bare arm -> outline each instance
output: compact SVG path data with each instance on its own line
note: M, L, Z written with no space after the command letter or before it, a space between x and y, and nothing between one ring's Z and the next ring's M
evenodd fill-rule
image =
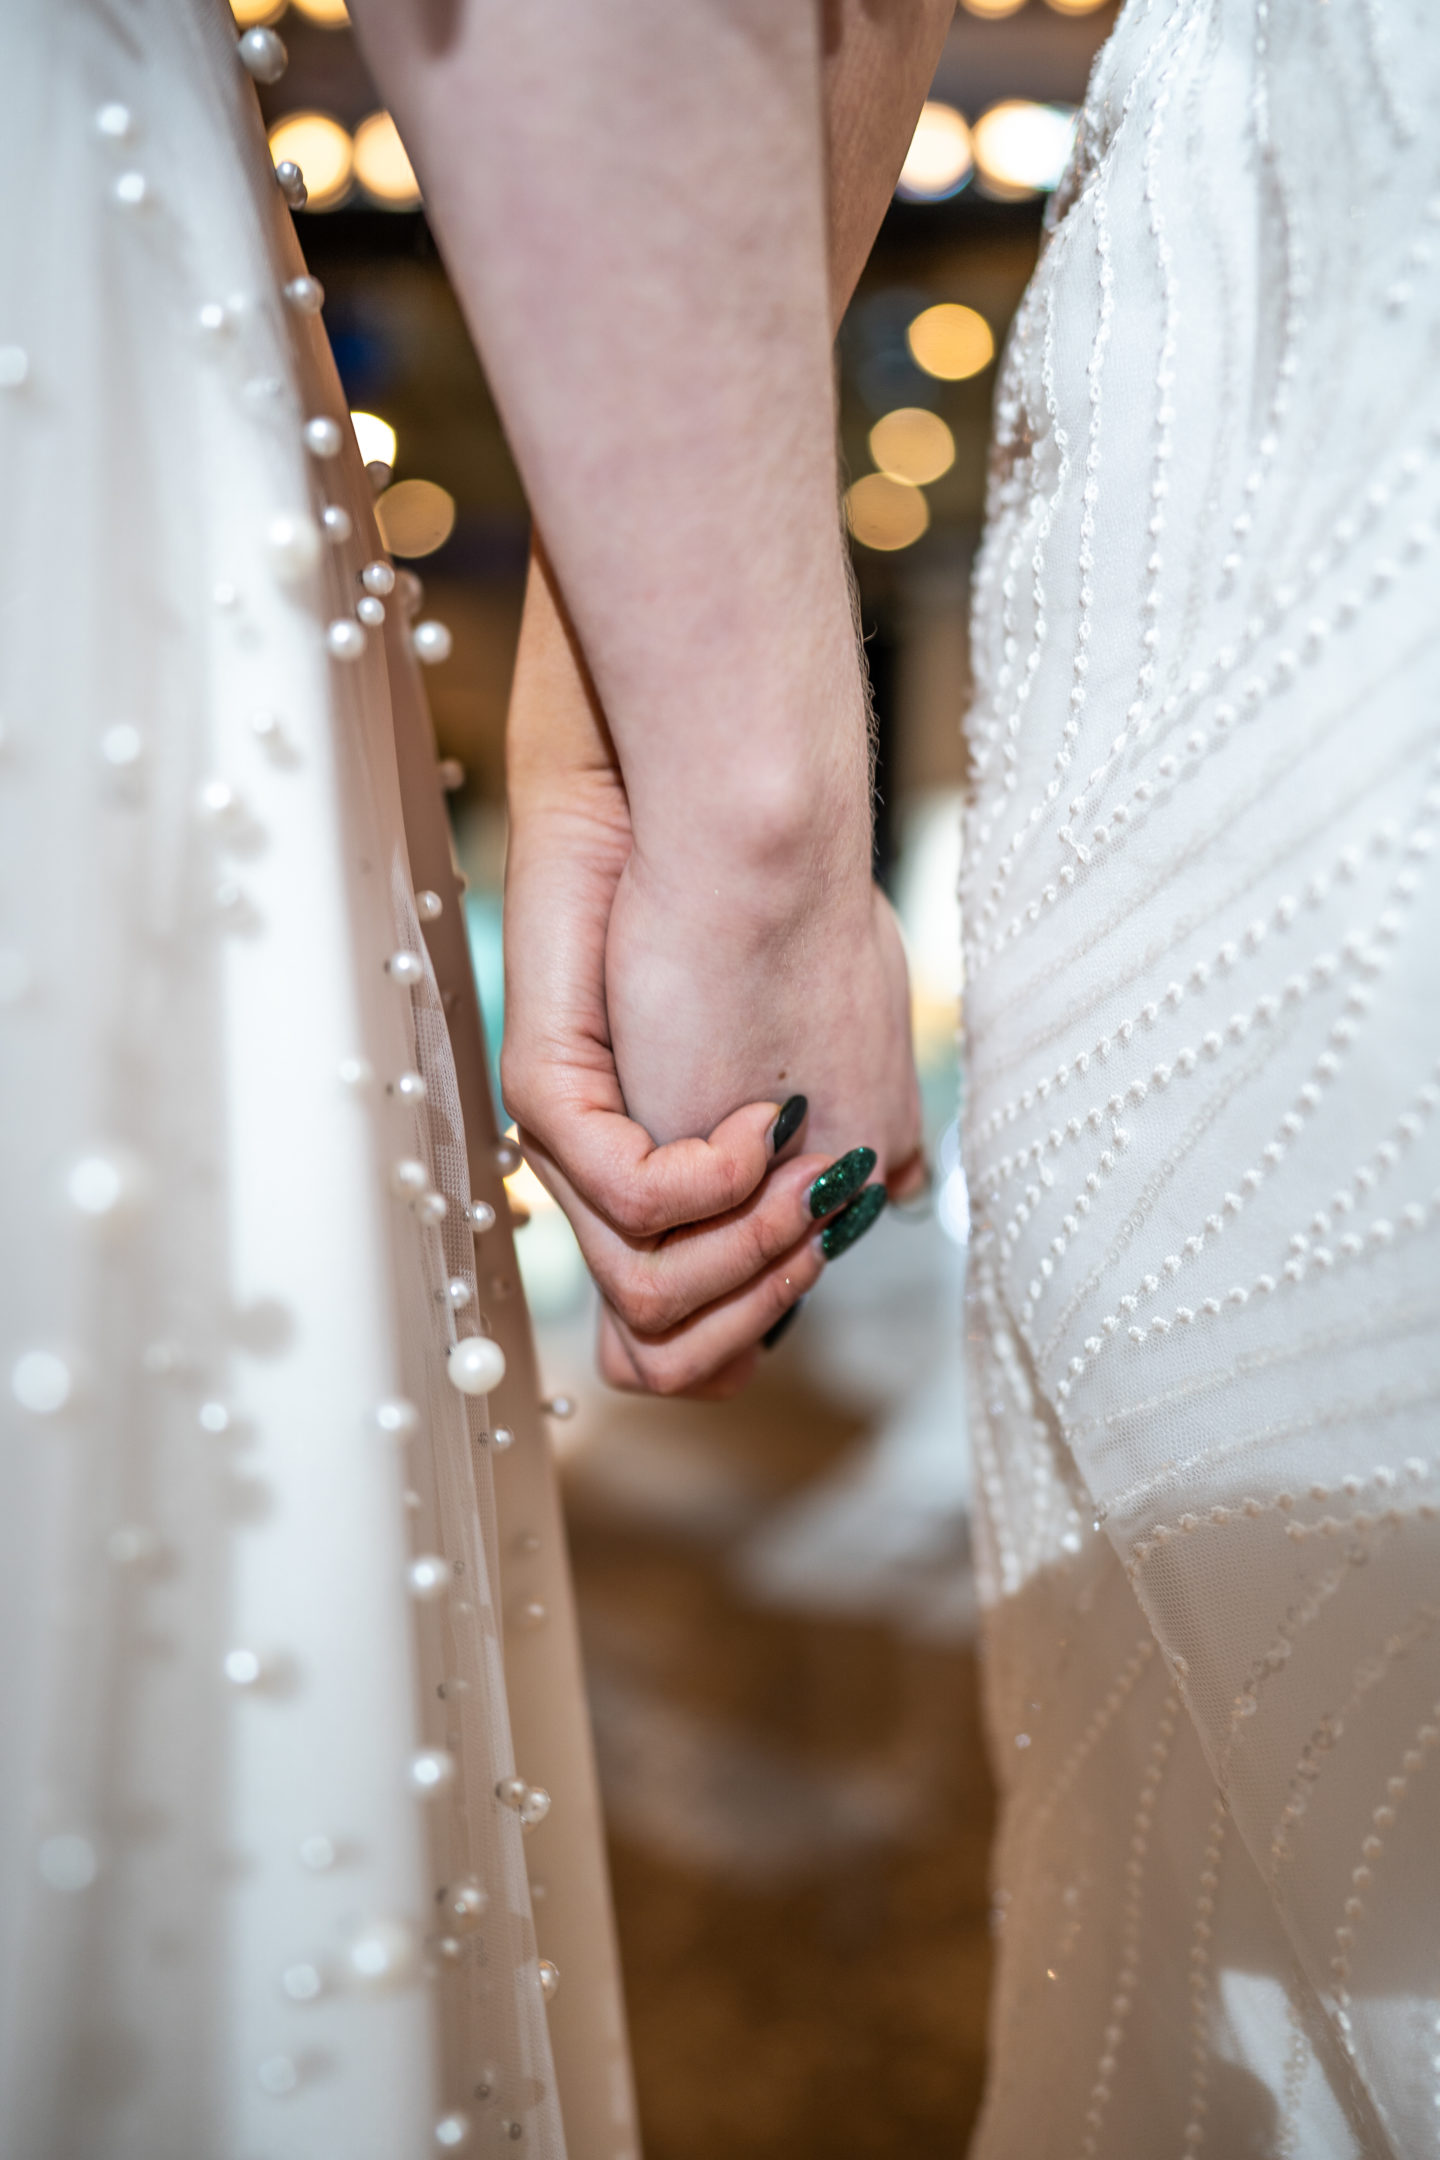
M799 855L817 829L832 852L838 844L857 888L868 883L868 805L864 800L862 705L848 706L844 687L859 688L848 608L836 625L844 595L843 558L837 556L830 382L815 367L816 294L825 282L814 221L791 219L787 189L813 208L820 131L805 136L804 158L765 167L765 129L733 98L686 120L717 131L701 168L742 166L765 181L760 192L790 249L784 274L797 280L802 334L773 306L774 260L757 279L753 254L739 239L765 208L752 189L741 188L728 223L707 220L692 191L682 222L691 245L686 265L675 264L661 231L656 262L644 269L651 207L632 200L631 264L577 304L603 345L605 308L625 308L657 276L699 305L711 278L733 279L732 304L715 329L718 350L729 339L728 382L703 369L693 385L683 364L669 380L685 455L652 455L653 376L611 366L607 382L584 380L570 418L582 436L610 426L621 449L613 469L634 489L621 500L620 516L641 522L649 552L617 548L609 506L575 485L575 468L548 454L544 417L528 416L537 441L526 482L600 547L572 549L570 578L589 579L579 618L597 623L601 654L593 674L623 701L610 736L576 631L565 616L553 571L533 562L511 716L512 841L507 891L507 945L514 958L507 1029L506 1098L521 1103L536 1160L566 1204L608 1298L649 1339L607 1343L610 1377L690 1387L759 1333L809 1285L819 1267L804 1193L826 1156L809 1154L767 1177L761 1189L749 1112L727 1122L708 1151L658 1149L624 1117L605 996L604 966L611 904L635 843L628 786L650 794L660 818L659 846L677 833L684 869L692 872L705 837L683 813L698 798L714 813L737 778L741 797L729 833L721 822L713 867L732 891L755 894L757 860L748 820L765 777L780 778L771 862L779 883L805 884L805 872L785 846L791 751L815 753L817 723L847 719L836 739L859 754L827 803L811 792L799 804ZM877 9L849 0L825 18L824 51L809 47L809 66L821 68L828 165L830 299L838 318L883 215L951 12L949 0L898 0ZM694 1132L745 1095L722 1073L703 1105L685 1065L698 1046L686 1040L678 1082L648 1058L626 1077L630 1107L659 1128ZM784 469L783 516L771 532L770 576L785 556L822 605L797 605L795 584L757 591L727 523L748 488L762 497L777 460ZM721 660L722 694L712 700L704 615L671 617L669 636L629 637L613 611L654 606L653 592L673 593L698 577L729 639ZM777 370L788 376L791 406L803 388L823 414L824 502L813 474L819 455L813 429L788 442L775 440L775 422L788 408L766 401L766 386ZM458 283L467 277L466 247L434 193L447 156L459 156L454 115L419 161ZM408 115L389 55L379 59L387 92L413 136L448 93L463 102L459 72L443 79L444 57L427 56L429 108ZM730 506L697 534L689 527L695 463L720 448L722 472L704 479ZM597 216L606 245L615 199L601 191L564 206L593 252ZM710 1228L661 1241L640 1234L727 1208L748 1191L752 1200ZM697 406L709 392L732 437L703 438ZM468 301L493 373L498 367L484 321L485 293L478 279ZM623 6L611 11L611 39L634 35L646 10ZM778 700L762 727L747 771L741 741L767 697ZM780 52L792 102L803 106L793 45ZM911 1110L904 1069L892 1090L902 1127ZM803 505L789 489L792 463L811 473ZM633 707L623 705L637 666L652 673ZM517 354L514 393L523 405L534 387ZM627 126L624 110L596 122L602 136ZM482 184L471 170L448 174L457 191ZM764 1091L763 1058L748 1072L748 1092ZM841 1110L816 1126L828 1150ZM732 401L748 379L751 410L737 415ZM687 320L667 333L693 346L695 324ZM539 406L564 390L551 379L539 386ZM830 679L816 676L817 646L833 665ZM649 174L663 129L640 157ZM709 8L709 36L730 10ZM761 899L785 912L784 890ZM759 687L761 703L746 702L746 684ZM556 260L546 253L538 270L553 273ZM518 225L505 238L524 249ZM788 1093L782 1070L772 1093ZM616 338L625 351L633 323ZM824 1059L812 1057L818 1086ZM794 728L790 750L779 727ZM668 545L679 528L686 547Z
M857 284L892 196L955 11L955 0L832 0L823 17L823 96L826 145L830 283L833 325L837 328Z
M443 35L424 34L443 12L360 0L356 24L415 159L455 285L474 331L627 779L636 849L657 874L688 890L699 858L738 890L737 853L758 906L767 864L789 875L795 849L804 851L817 798L862 861L866 845L864 703L837 523L820 83L821 23L815 0L533 0L454 0Z
M954 0L892 0L876 7L863 0L837 0L822 13L822 84L832 330L839 327L889 203L954 11ZM607 765L615 755L595 708L595 695L554 574L535 552L532 556L509 721L510 778L519 795L567 768L573 753Z

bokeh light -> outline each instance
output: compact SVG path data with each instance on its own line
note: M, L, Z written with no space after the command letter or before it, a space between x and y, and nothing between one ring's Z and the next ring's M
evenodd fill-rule
M845 496L846 513L851 533L861 545L884 553L904 549L918 540L928 528L930 516L927 500L917 486L882 471L864 476L852 484Z
M394 122L388 112L376 111L359 123L354 135L354 170L359 183L369 197L386 208L411 209L420 202L419 184Z
M944 199L958 192L970 177L974 162L969 128L960 112L947 103L932 100L924 103L897 185L897 193L906 200L929 201Z
M871 455L880 472L916 485L927 485L940 477L955 463L956 447L952 432L941 416L921 407L903 407L884 415L873 427L868 438Z
M1106 4L1106 0L1045 0L1052 11L1063 16L1083 16L1096 12Z
M393 468L397 449L397 438L395 429L381 417L363 410L353 410L350 415L364 465L379 463Z
M982 19L991 20L1007 17L1019 11L1025 4L1025 0L961 0L961 5L965 12Z
M402 481L384 491L375 503L376 516L387 550L398 557L415 558L431 554L449 538L456 520L455 499L438 484L419 478Z
M231 0L231 12L236 25L241 29L270 25L279 19L285 12L289 0Z
M540 1181L528 1162L522 1161L519 1168L504 1179L505 1189L511 1202L530 1216L554 1209L557 1204L549 1191Z
M274 163L291 160L302 169L308 195L308 208L314 212L333 208L343 201L351 186L353 147L348 131L332 117L319 111L297 111L276 121L269 131L269 143Z
M972 132L976 168L988 192L1001 198L1016 200L1056 187L1071 153L1076 117L1071 108L1012 99L991 106L977 121Z
M290 0L296 11L315 23L328 28L339 28L347 26L350 20L345 0Z
M922 311L909 325L906 335L911 356L923 371L940 380L959 381L974 376L990 364L995 352L994 338L986 319L976 310L960 303L939 303Z

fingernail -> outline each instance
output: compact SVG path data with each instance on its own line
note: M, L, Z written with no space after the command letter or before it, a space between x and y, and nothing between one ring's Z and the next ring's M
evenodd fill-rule
M806 1301L802 1296L781 1316L761 1338L761 1346L768 1351L777 1345L799 1315Z
M769 1147L772 1156L777 1156L794 1136L805 1119L808 1108L808 1098L802 1094L794 1094L784 1102L770 1130Z
M820 1236L821 1249L827 1261L833 1261L845 1253L872 1225L886 1206L887 1196L883 1185L867 1185L843 1212L826 1225Z
M873 1149L861 1146L850 1151L835 1161L813 1181L808 1194L808 1204L812 1219L819 1220L844 1204L863 1186L878 1161Z

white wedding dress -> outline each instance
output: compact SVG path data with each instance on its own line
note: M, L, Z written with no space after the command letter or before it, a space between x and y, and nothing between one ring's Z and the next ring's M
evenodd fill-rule
M633 2160L637 2143L564 1551L432 743L411 656L414 587L384 562L344 404L229 16L216 0L13 0L6 12L0 244L0 1040L4 1213L0 1374L0 2150L3 2160L408 2160L436 2151Z
M1188 2160L1194 2154L1417 2160L1440 2151L1440 652L1440 18L1425 0L1130 0L1092 78L1073 167L1006 359L975 625L977 794L967 844L968 1167L977 1215L970 1324L992 1726L1003 1790L993 2071L975 2151L986 2160Z

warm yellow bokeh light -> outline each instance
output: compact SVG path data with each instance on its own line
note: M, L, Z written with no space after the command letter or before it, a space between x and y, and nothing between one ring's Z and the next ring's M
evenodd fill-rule
M1046 0L1046 4L1056 13L1066 16L1081 16L1093 13L1106 4L1106 0Z
M273 24L284 14L288 0L231 0L231 13L238 28L242 29Z
M1011 99L995 104L976 121L972 134L977 171L991 193L1013 200L1055 188L1068 160L1074 136L1075 114L1068 108Z
M1017 12L1025 4L1025 0L960 0L964 11L978 18L990 20L1007 17Z
M910 323L906 337L911 355L920 369L938 379L958 382L980 373L994 358L994 338L986 319L976 310L963 304L946 302L928 307Z
M930 522L928 503L918 487L884 472L878 472L860 478L847 491L845 501L847 519L854 538L869 549L890 552L908 547L922 536Z
M269 130L269 143L274 163L290 160L302 170L307 190L309 210L325 210L337 206L349 191L352 174L352 142L347 130L329 115L314 111L301 111L281 117Z
M869 440L871 455L880 472L920 486L933 482L953 466L956 450L954 438L944 419L923 407L898 408L882 417L871 430Z
M290 0L296 11L319 25L329 28L337 28L347 26L350 20L345 0Z
M522 1162L520 1167L504 1180L506 1192L512 1204L530 1216L555 1208L557 1204L550 1192L545 1188L527 1162Z
M356 176L367 195L387 208L408 209L420 203L420 191L418 182L393 120L387 111L377 111L359 123L354 136L354 168Z
M916 200L937 200L956 192L969 176L974 162L969 129L962 115L954 107L940 101L927 101L923 106L897 185L900 195Z
M362 410L354 410L350 415L363 464L379 463L393 468L397 449L396 430L379 416Z
M388 552L408 559L433 554L449 538L456 520L455 500L443 487L423 479L407 479L385 490L376 501L375 512Z

